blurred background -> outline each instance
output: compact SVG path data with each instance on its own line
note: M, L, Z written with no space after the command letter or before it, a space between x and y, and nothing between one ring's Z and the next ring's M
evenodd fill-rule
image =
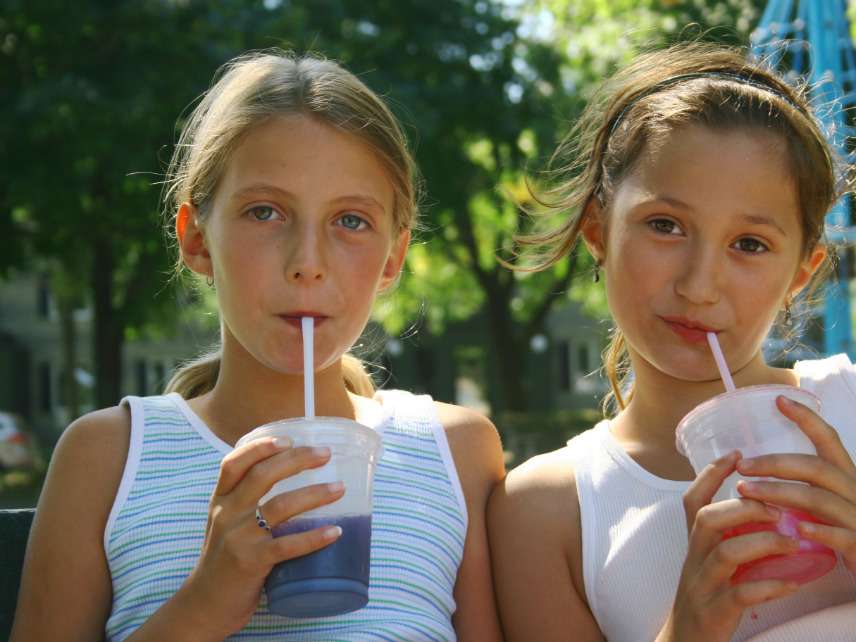
M88 410L116 404L124 394L158 394L177 365L216 342L219 322L210 291L187 279L172 279L175 257L163 233L160 183L182 120L221 64L245 50L273 47L316 52L338 60L386 98L405 125L425 182L422 222L398 290L381 300L357 353L369 362L379 385L406 388L479 409L492 417L502 434L510 467L538 451L555 448L599 418L599 403L607 387L598 370L609 330L602 287L591 282L592 264L585 251L574 252L548 272L514 275L495 260L508 254L513 234L528 228L513 201L530 202L525 180L538 185L549 154L581 111L596 82L641 49L692 37L746 45L787 20L799 27L798 2L686 0L338 0L138 0L118 1L2 0L0 12L0 507L34 505L52 448L67 423ZM852 275L846 259L828 296L805 311L800 346L785 359L783 338L771 336L767 356L780 361L852 348ZM834 7L846 29L846 48L853 49L844 0L810 0L802 5ZM778 19L770 13L772 5L789 5ZM829 323L831 306L839 321ZM790 52L782 63L796 64Z

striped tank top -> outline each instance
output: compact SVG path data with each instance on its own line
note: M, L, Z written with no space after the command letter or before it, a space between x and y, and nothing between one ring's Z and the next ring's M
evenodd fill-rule
M457 639L450 620L455 609L453 590L462 557L467 526L466 505L444 431L438 421L431 398L400 391L380 391L376 396L384 412L372 426L382 434L384 452L376 467L373 504L369 601L366 607L344 615L304 619L280 617L269 612L263 590L258 608L247 626L227 640L282 641L445 641ZM218 478L221 459L233 449L213 434L177 393L164 396L125 398L132 420L130 445L124 473L105 529L104 545L112 581L113 605L106 627L106 640L116 642L127 638L179 589L196 564L203 543L209 502Z

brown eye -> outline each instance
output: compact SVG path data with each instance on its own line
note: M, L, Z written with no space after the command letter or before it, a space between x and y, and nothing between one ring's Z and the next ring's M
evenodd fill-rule
M680 230L679 229L676 223L669 219L655 219L648 222L649 227L654 231L661 234L671 235Z
M738 240L735 244L736 248L743 252L750 253L762 253L768 251L769 248L759 240L751 237L746 237Z

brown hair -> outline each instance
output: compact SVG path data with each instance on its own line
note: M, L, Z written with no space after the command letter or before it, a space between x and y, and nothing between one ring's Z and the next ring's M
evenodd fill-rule
M535 251L533 270L545 269L562 259L577 244L587 204L597 198L607 216L616 186L633 168L645 146L661 141L679 127L695 124L717 129L758 128L780 135L785 142L802 212L803 252L806 257L821 240L825 215L845 188L842 171L809 107L805 84L794 88L760 62L750 62L742 49L700 42L685 42L657 51L643 53L599 88L580 118L552 156L547 173L559 183L534 199L550 213L561 212L563 219L558 227L517 239L521 246ZM623 410L633 391L623 392L630 367L625 339L617 327L604 354L604 368L612 390L603 405Z
M217 187L233 152L248 132L271 117L289 115L302 115L356 136L371 148L388 171L394 192L393 227L395 233L415 227L418 214L418 184L414 163L401 127L389 109L377 95L355 76L332 61L309 55L299 57L277 49L244 54L225 64L215 75L215 81L193 110L182 130L167 172L164 191L165 225L168 236L174 237L175 218L182 203L189 202L197 207L201 225L206 223ZM217 348L183 365L166 385L166 392L176 391L186 398L197 396L213 388L219 373L221 353ZM373 395L374 385L359 359L347 353L342 360L343 377L348 390L366 396ZM179 274L184 266L179 256L175 271Z

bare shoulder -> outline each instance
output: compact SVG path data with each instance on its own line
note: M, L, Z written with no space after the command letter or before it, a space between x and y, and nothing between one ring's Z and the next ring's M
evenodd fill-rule
M463 472L461 468L476 468L489 472L494 479L498 479L504 475L504 467L501 440L493 423L486 417L480 413L464 407L434 401L438 419L443 427L459 472Z
M98 472L107 477L121 477L130 441L131 422L128 408L117 406L91 412L75 420L63 433L54 452L52 467L61 466L64 459L72 459L75 469L85 468L88 476Z
M90 504L99 524L105 523L124 470L130 441L131 423L129 411L125 407L117 406L88 413L77 419L64 431L55 448L46 482L46 489L51 490L73 486L81 491L79 496Z
M111 583L103 542L104 529L123 473L130 439L130 417L127 409L116 407L90 413L74 421L63 433L54 451L38 505L27 548L12 639L16 641L54 639L101 639L111 603ZM44 618L43 613L52 613L52 618Z
M545 536L548 531L559 541L568 543L578 539L579 533L577 529L579 509L572 458L566 447L535 456L509 472L505 480L495 488L490 503L491 520L516 524L528 531L536 525Z

